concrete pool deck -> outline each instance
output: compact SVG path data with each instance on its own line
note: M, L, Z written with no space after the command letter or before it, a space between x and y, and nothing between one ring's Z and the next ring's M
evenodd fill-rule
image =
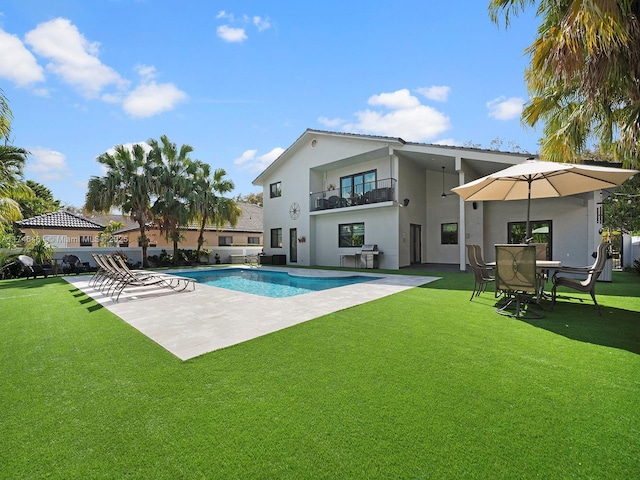
M117 302L90 286L88 276L64 277L66 281L83 292L155 342L182 360L187 360L212 351L227 347L301 323L330 313L364 303L437 280L440 277L426 276L398 275L295 268L278 268L260 267L261 270L285 271L293 275L332 277L358 275L380 277L376 280L285 298L271 298L198 284L194 291L175 292L159 288L126 288ZM176 272L177 275L188 276L188 271Z

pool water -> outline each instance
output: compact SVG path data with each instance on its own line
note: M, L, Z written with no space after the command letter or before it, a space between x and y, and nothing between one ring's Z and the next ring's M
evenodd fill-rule
M379 277L358 275L342 277L314 277L290 275L286 272L279 272L238 268L238 269L209 270L193 272L189 272L188 276L203 284L241 292L276 298L290 297L316 291L324 290L378 279Z

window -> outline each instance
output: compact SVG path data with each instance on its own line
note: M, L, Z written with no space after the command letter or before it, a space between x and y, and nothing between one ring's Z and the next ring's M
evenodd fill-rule
M347 247L362 246L364 243L364 223L354 223L350 224L339 224L339 247Z
M92 236L90 235L80 235L80 246L92 246Z
M233 237L231 236L219 236L218 239L218 245L221 246L229 246L233 244Z
M365 193L374 190L376 187L376 170L365 172L343 177L340 178L341 197L347 199L360 197Z
M270 184L270 198L280 197L281 195L281 182L278 182Z
M458 223L445 223L441 225L441 244L445 245L448 244L458 244Z
M282 230L281 228L277 228L275 229L271 229L271 248L282 248Z
M552 250L552 220L545 220L543 221L531 221L530 223L532 235L532 243L541 244L547 244L547 254L548 258L551 258ZM508 228L508 244L516 244L525 243L526 237L526 224L525 220L520 222L508 222L507 226Z
M248 244L254 244L259 245L260 243L260 237L248 237Z

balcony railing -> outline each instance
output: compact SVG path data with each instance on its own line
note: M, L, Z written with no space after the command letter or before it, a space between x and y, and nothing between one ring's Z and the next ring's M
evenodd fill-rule
M316 211L341 208L345 208L396 200L395 196L396 188L396 179L389 178L354 186L356 187L353 192L351 188L336 189L319 192L311 193L310 198L310 211Z

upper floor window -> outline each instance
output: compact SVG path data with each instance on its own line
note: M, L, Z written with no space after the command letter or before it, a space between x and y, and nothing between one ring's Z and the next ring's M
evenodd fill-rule
M280 197L281 195L281 182L277 182L270 184L270 198Z
M92 243L93 237L90 235L80 235L80 246L92 246L93 241Z
M248 244L260 244L260 237L255 237L252 236L248 237Z
M218 239L218 245L221 246L229 246L233 244L233 237L231 236L219 236Z
M365 172L352 175L341 177L340 181L341 195L342 198L351 199L359 197L365 193L376 189L376 170Z

